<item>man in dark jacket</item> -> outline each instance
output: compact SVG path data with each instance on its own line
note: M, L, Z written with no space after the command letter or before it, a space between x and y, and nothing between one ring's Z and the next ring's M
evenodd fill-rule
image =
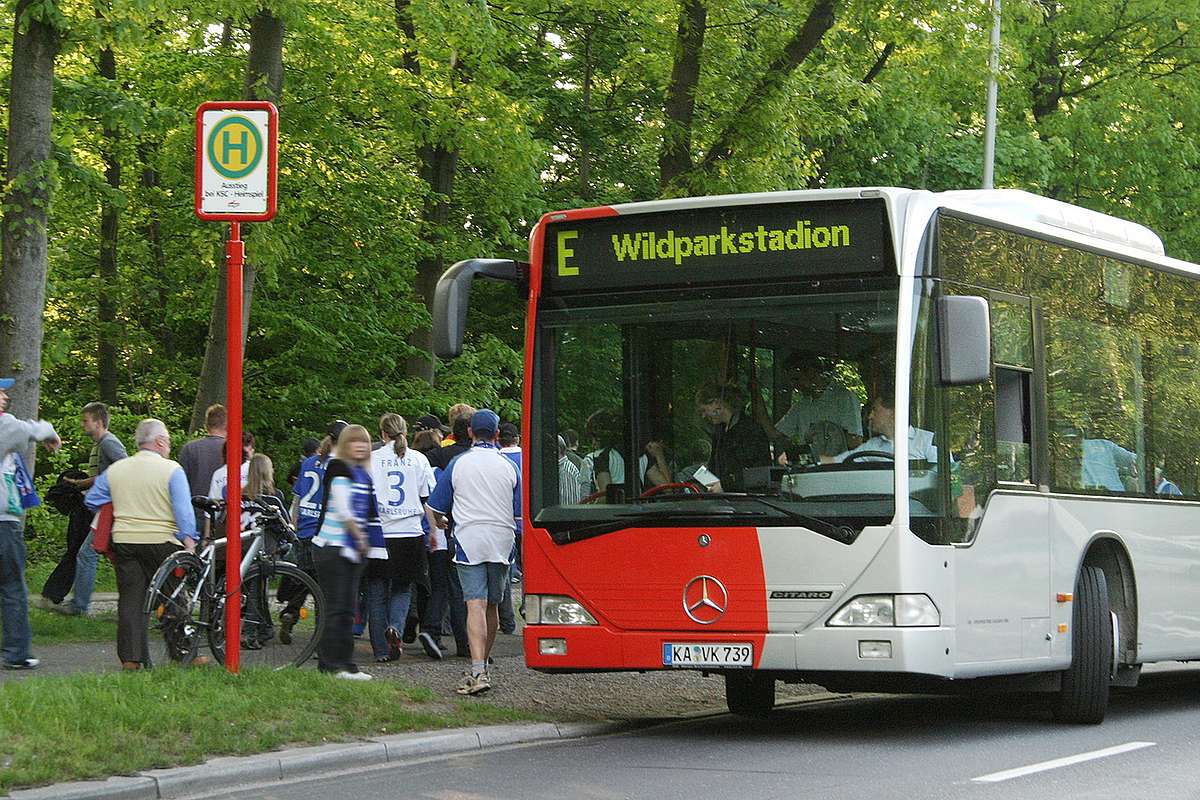
M454 457L471 449L470 428L470 416L456 418L453 425L454 443L443 446L429 455L430 464L435 468L445 469Z
M84 504L82 491L70 482L86 479L88 475L80 470L70 470L61 474L55 484L48 490L45 498L48 505L68 518L66 537L66 550L43 586L40 600L34 601L37 606L58 611L67 610L60 606L70 590L75 579L77 554L89 534L91 516Z

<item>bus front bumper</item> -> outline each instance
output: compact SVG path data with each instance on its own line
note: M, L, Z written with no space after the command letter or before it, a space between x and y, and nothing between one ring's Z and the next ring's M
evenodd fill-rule
M603 626L533 625L524 628L524 647L527 666L545 671L642 671L681 668L720 670L742 668L735 664L687 663L670 657L671 646L698 645L703 653L706 645L751 645L753 649L753 668L793 673L820 672L908 673L953 678L954 628L945 627L905 628L848 628L822 627L800 632L742 633L678 631L614 631Z

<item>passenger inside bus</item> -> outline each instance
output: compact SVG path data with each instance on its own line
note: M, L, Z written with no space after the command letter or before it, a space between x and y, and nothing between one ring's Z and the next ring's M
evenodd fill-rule
M698 478L711 492L740 492L745 490L745 470L751 467L766 466L771 464L770 443L761 426L750 417L745 408L745 393L734 383L709 382L699 388L696 395L697 411L711 431L712 453L706 470L718 479L714 483Z
M602 502L610 486L619 487L625 483L625 460L618 448L623 439L623 424L621 414L611 409L601 409L592 414L586 422L585 434L592 449L583 457L580 471L580 481L584 498L599 494L595 499Z
M1082 443L1082 480L1084 488L1100 488L1116 492L1137 491L1136 485L1138 480L1137 454L1130 451L1107 439L1084 439Z
M791 392L791 407L774 425L767 423L767 430L779 452L777 460L782 466L795 461L805 448L814 461L827 461L840 452L858 446L863 441L862 404L852 392L834 381L833 363L826 356L812 352L794 351L782 362L782 372Z

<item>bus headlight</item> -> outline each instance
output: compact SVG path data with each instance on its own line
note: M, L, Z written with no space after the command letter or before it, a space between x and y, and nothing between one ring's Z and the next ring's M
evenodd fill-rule
M527 624L580 625L597 625L595 618L576 600L567 596L543 595L528 595L525 599Z
M828 622L828 626L865 627L901 627L936 626L940 625L940 614L930 598L923 594L899 594L895 595L866 595L855 597L839 609Z

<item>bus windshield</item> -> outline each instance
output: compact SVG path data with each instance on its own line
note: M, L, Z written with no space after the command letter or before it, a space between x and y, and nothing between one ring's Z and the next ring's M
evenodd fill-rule
M720 298L710 292L701 297L600 306L583 303L542 309L539 314L533 432L541 465L530 489L534 522L556 533L594 532L646 525L694 524L775 525L828 522L842 532L859 521L890 519L895 509L892 417L897 288L864 288L864 282L811 284L812 291L773 297Z

